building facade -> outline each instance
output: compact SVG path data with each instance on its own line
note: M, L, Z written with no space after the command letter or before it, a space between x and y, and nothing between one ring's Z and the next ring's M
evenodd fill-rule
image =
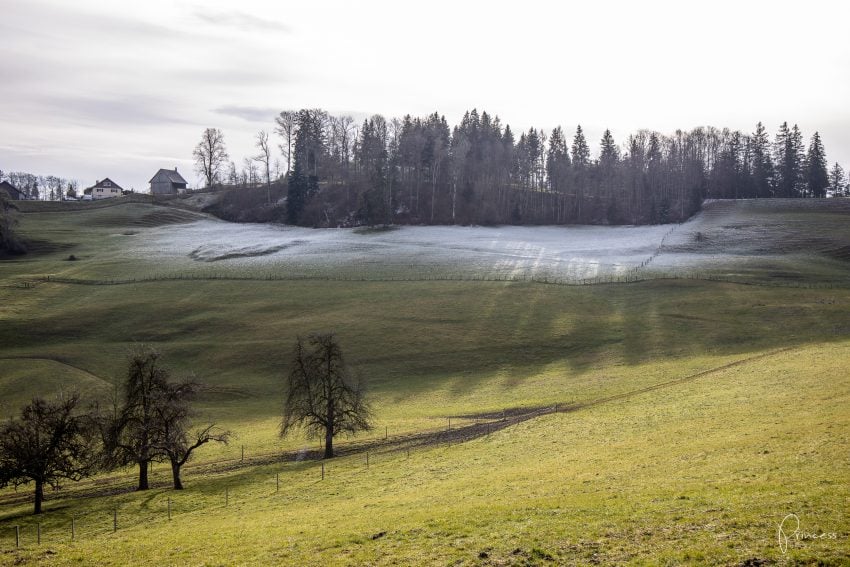
M177 167L172 170L168 169L160 169L150 181L150 193L154 195L170 195L179 193L186 190L187 186L186 180L177 172Z

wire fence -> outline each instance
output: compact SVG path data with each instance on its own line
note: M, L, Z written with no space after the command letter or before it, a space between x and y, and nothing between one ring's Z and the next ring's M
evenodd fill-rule
M421 447L438 445L449 446L487 436L499 430L539 416L575 409L575 405L556 404L545 407L521 408L492 412L483 417L447 417L446 426L407 434L390 435L386 427L378 437L343 444L336 451L336 457L352 457L347 459L330 461L321 460L321 449L261 454L247 457L243 445L237 458L204 463L196 466L218 474L265 464L279 464L282 468L258 483L231 485L226 484L214 495L172 491L166 496L153 492L144 507L144 513L119 505L97 511L81 512L62 507L54 511L48 511L38 517L30 516L13 525L8 521L0 529L0 550L34 549L44 545L65 544L107 536L125 529L149 525L153 522L166 522L195 513L223 513L229 508L260 498L272 498L277 495L292 496L286 487L287 474L300 474L312 483L327 482L344 482L356 475L383 467L397 467L410 462L412 452ZM101 485L100 492L89 496L104 496L105 489ZM31 502L30 498L22 497L18 503ZM421 465L428 468L431 462L425 461Z

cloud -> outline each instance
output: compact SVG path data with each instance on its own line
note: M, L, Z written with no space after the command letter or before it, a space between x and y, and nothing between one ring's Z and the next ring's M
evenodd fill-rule
M223 115L237 117L250 122L262 122L266 123L271 122L273 118L279 114L280 110L269 107L259 107L232 105L226 105L213 109L213 112Z
M148 97L131 95L116 97L95 97L77 96L48 95L35 98L39 104L46 108L61 111L62 116L86 123L106 124L111 127L115 125L150 125L166 123L192 123L174 113L165 111L169 106L168 102L155 97Z
M194 14L196 18L208 24L224 27L234 27L243 30L255 30L260 29L270 31L275 31L289 33L292 29L285 24L276 20L259 17L249 13L236 11L220 12L209 11L205 9L198 9Z

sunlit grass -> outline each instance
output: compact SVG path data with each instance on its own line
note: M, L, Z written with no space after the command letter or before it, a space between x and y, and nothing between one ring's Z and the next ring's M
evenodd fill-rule
M154 465L154 491L133 494L133 469L101 475L48 495L43 517L30 517L29 487L0 491L0 563L35 560L59 564L589 564L736 564L752 558L781 560L774 524L790 512L800 515L804 530L837 533L836 539L800 542L788 552L791 560L844 564L850 561L848 426L850 422L850 290L774 288L696 281L660 281L626 285L573 287L497 282L171 281L115 286L84 286L42 282L28 288L18 284L48 273L90 277L144 273L145 268L121 258L121 241L151 209L140 205L119 213L106 209L86 217L41 214L27 229L43 228L52 243L74 243L84 261L67 262L68 248L0 265L0 416L10 416L33 395L78 388L90 399L108 395L121 378L126 351L138 342L158 346L177 376L193 374L210 387L199 403L201 414L238 434L230 447L204 447L185 473L186 492L169 491L167 465ZM714 369L694 380L568 413L541 417L466 443L401 451L371 453L368 471L363 453L327 462L325 482L316 461L254 465L261 458L318 446L299 436L277 438L283 380L289 349L297 333L332 329L338 332L351 366L371 384L376 427L354 441L441 429L465 416L509 408L581 404ZM22 526L23 550L14 551L14 525ZM34 545L36 521L42 523L42 546ZM71 517L75 517L76 541L69 542ZM172 499L173 520L167 520L167 499ZM105 230L117 235L99 245ZM119 531L111 532L117 507Z

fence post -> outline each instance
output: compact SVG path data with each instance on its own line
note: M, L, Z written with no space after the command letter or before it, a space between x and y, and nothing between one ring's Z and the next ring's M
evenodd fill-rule
M75 537L75 518L73 515L71 518L71 540L74 541Z
M368 470L369 466L369 453L367 450L366 455L366 467Z
M167 500L167 507L168 519L171 520L171 501L170 496Z
M113 532L117 532L117 508L114 508L113 513Z
M389 439L388 438L388 426L385 426L385 440Z
M244 445L242 445L241 448L241 461L244 462Z
M325 476L325 465L324 460L321 464L321 479L324 480Z
M279 492L279 473L276 473L276 492Z
M16 525L15 528L15 547L17 548L19 547L20 539L20 529L18 525Z
M41 543L41 522L37 523L37 544L40 545Z

